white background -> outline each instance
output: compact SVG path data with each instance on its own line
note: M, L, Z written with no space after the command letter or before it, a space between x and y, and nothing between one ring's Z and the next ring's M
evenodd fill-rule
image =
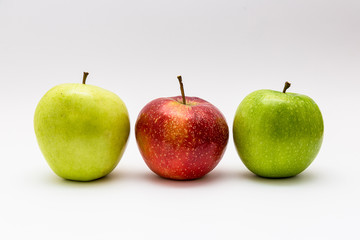
M360 217L359 135L360 39L360 2L356 0L311 0L307 1L255 0L151 0L117 1L113 0L91 1L0 0L0 102L1 106L0 143L0 239L360 239L359 227ZM217 168L204 178L188 182L169 181L156 176L147 168L138 151L134 135L134 126L137 115L144 105L155 98L180 94L176 75L183 75L186 95L200 97L216 105L226 116L230 129L237 106L246 95L258 89L282 90L285 81L293 82L290 91L312 96L322 111L325 124L325 137L321 151L311 166L297 177L279 180L263 179L250 174L237 155L231 135L226 153ZM47 90L56 85L67 82L82 82L82 71L89 71L88 83L113 91L121 97L128 107L132 128L127 149L118 167L107 178L87 183L72 182L60 179L50 170L37 145L33 129L33 115L37 103Z

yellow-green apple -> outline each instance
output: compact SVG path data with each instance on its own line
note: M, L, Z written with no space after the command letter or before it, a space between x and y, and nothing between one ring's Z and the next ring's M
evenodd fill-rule
M185 97L181 77L182 76L178 76L181 88L182 96L155 99L147 104L140 112L136 122L135 131L137 143L141 154L144 160L150 169L161 177L178 180L187 180L200 178L214 169L221 159L224 153L228 141L229 133L228 126L224 117L220 111L213 105L206 101L196 97Z
M240 104L236 112L233 127L233 136L235 145L240 158L248 169L257 175L270 178L279 178L295 176L303 171L310 165L317 155L320 149L323 138L324 127L322 115L317 105L310 97L300 94L285 92L290 87L290 83L286 82L283 92L268 90L258 90L248 95Z
M129 134L130 126L128 112L124 103L117 95L107 90L96 86L85 84L86 78L88 73L84 73L83 84L71 83L58 85L48 91L41 99L36 108L34 119L34 128L39 146L45 158L53 171L59 176L69 180L88 181L100 178L111 172L117 165L125 149Z

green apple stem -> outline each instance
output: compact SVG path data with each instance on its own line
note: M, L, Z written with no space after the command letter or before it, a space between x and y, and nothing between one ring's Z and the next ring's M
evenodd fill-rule
M82 84L85 84L86 83L86 79L89 74L88 72L84 72L83 75L83 79Z
M180 87L180 88L182 96L183 104L187 105L186 104L186 101L185 96L184 89L182 81L182 77L180 75L178 76L177 77L179 81Z
M285 87L284 85L283 93L286 93L286 91L291 85L291 83L287 82L285 82Z

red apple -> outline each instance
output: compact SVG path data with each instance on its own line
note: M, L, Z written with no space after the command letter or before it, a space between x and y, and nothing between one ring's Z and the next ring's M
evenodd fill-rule
M196 97L185 97L181 80L181 76L178 77L181 86L182 96L155 99L146 105L139 114L135 128L135 133L138 146L143 159L151 170L160 176L166 178L180 180L198 179L213 170L220 161L225 151L228 140L229 134L228 126L224 117L220 111L214 106L206 101Z

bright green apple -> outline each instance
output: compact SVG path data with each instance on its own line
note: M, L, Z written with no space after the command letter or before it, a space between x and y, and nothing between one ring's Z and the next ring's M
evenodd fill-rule
M109 91L99 87L85 84L87 73L84 73L83 83L63 84L56 86L48 91L42 98L38 104L35 112L34 121L34 126L35 132L39 146L45 158L52 169L58 176L71 180L84 181L88 181L100 178L111 172L117 165L125 149L130 130L130 126L128 112L126 107L122 100L115 94Z
M316 103L308 96L286 92L286 90L291 85L287 82L283 92L268 90L258 90L248 95L240 104L236 112L233 127L233 134L234 142L241 159L247 168L257 175L270 178L279 178L295 176L303 171L310 165L317 155L322 144L324 128L322 115Z

